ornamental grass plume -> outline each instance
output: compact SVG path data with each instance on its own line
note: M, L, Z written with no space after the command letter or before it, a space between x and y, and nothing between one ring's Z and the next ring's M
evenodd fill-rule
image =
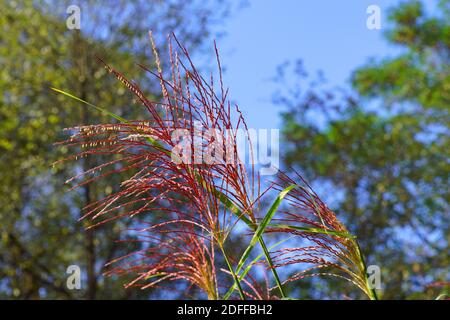
M290 234L300 238L301 246L294 246L274 251L273 258L276 268L298 264L311 266L290 276L284 283L290 282L308 277L326 276L335 277L348 281L361 289L369 298L376 299L376 294L368 281L365 262L359 246L354 236L351 235L335 215L318 196L307 182L297 172L295 181L284 173L279 173L279 182L275 183L274 189L282 190L287 186L295 184L295 188L286 196L287 208L278 212L278 217L272 220L278 223L267 229L266 233ZM312 244L307 246L303 240Z
M197 235L193 227L188 225L182 230L170 228L168 223L165 223L138 230L141 233L145 233L145 235L141 235L141 242L145 243L145 249L133 253L124 257L120 257L108 263L107 266L114 266L105 274L112 275L131 274L137 277L124 287L139 287L143 289L157 286L161 281L187 280L191 285L198 287L207 294L208 299L218 299L218 293L216 275L214 261L214 252L213 248L209 247L210 240Z
M81 126L67 129L73 135L61 144L79 150L61 162L85 157L108 156L112 159L67 180L76 188L119 173L128 177L121 183L120 190L86 206L83 218L91 220L90 229L113 220L146 217L146 222L138 222L139 227L127 231L137 235L142 246L140 250L115 259L107 264L106 274L131 274L136 277L125 287L151 288L170 281L186 281L203 292L210 299L228 299L233 297L257 299L286 298L284 285L307 276L331 275L350 281L371 298L375 298L367 283L365 264L356 241L300 176L297 182L282 173L265 191L261 189L258 175L253 164L246 166L238 151L238 135L243 132L249 148L253 147L248 128L240 109L229 101L228 90L224 88L218 51L215 45L219 80L217 85L211 75L207 80L200 75L186 50L174 35L169 37L170 71L163 72L156 47L150 34L157 70L138 64L160 82L162 101L150 101L138 85L101 60L107 70L130 90L147 111L147 120L128 120L61 90L54 90L107 114L115 119L115 123ZM232 259L227 244L241 229L238 225L246 227L252 238L238 259ZM281 280L279 270L299 263L311 265L316 269L327 268L327 273L311 273L312 267ZM254 265L265 265L275 284L273 288L262 289L261 278ZM260 199L274 193L279 193L266 213L261 210ZM268 248L265 238L271 234L277 234L281 240ZM280 249L281 243L290 244L296 241L292 237L303 239L297 245ZM256 258L252 252L257 243L262 251ZM285 197L289 207L277 210ZM302 246L305 239L315 244L311 246Z

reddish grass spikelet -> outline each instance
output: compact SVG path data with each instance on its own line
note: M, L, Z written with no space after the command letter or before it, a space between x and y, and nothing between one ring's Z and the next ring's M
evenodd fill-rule
M296 181L280 172L278 182L274 183L276 189L281 190L290 185L296 184L297 188L293 189L286 197L288 208L279 211L278 217L273 221L280 225L266 231L277 234L290 234L300 238L296 243L302 245L284 248L273 252L273 259L277 268L301 264L311 266L287 278L286 283L309 277L326 276L339 278L350 282L362 290L368 297L372 297L374 293L368 286L366 268L358 243L350 234L342 223L338 220L336 216L318 196L307 182L298 173ZM299 228L312 228L310 232Z
M224 242L228 231L237 221L211 190L219 191L238 205L251 221L256 221L251 208L254 203L255 176L252 168L249 176L237 153L236 136L238 129L248 130L239 108L231 106L222 82L221 69L219 59L220 90L216 93L212 77L208 82L200 75L192 62L186 49L175 39L183 54L174 53L170 36L170 51L171 71L168 79L163 74L156 49L152 42L159 72L155 73L142 65L138 65L156 77L161 85L163 101L157 102L148 100L139 86L105 63L105 68L127 87L147 110L150 117L144 121L124 121L117 123L82 126L66 129L75 133L66 141L59 144L74 148L80 148L79 152L61 161L97 156L109 156L112 160L85 171L67 181L67 183L77 181L72 188L77 188L115 174L129 175L122 183L120 190L86 206L83 218L92 220L91 228L116 219L157 212L166 214L156 223L180 224L184 227L188 220L193 231L188 234L180 233L170 242L183 244L194 243L205 252L205 246L213 248L215 244ZM196 124L200 123L204 130L213 129L216 136L205 136L200 143L201 148L207 148L213 140L223 141L223 160L213 164L176 162L171 151L175 149L178 141L173 141L172 132L177 129L186 130L192 138L191 145L194 150ZM167 271L164 279L185 279L205 290L209 297L217 297L212 291L214 272L213 249L208 253L194 259L180 260L178 267L185 261L187 265L198 259L211 266L211 271L198 274L196 278ZM186 246L172 246L167 258L186 254ZM128 270L141 270L150 268L151 264L144 264ZM152 249L154 255L166 256L157 249ZM225 156L232 156L235 162L226 161ZM227 150L235 150L233 155L226 154ZM167 248L162 239L159 247ZM140 276L137 280L142 281L147 276ZM238 118L233 119L233 112ZM202 275L204 280L198 278Z
M92 228L117 219L146 217L148 222L138 222L139 227L128 231L138 235L142 249L109 262L107 274L136 274L135 279L126 286L138 286L142 289L159 286L164 282L183 280L200 289L211 299L218 299L220 295L216 269L216 250L220 249L229 267L224 273L231 275L242 298L261 299L275 298L269 289L263 290L256 277L249 273L243 278L241 287L224 249L224 244L238 221L242 218L253 234L264 216L257 205L263 196L296 185L286 196L289 206L278 211L264 232L283 236L292 235L300 239L299 245L273 250L269 256L261 235L258 239L282 297L284 293L275 270L298 264L306 264L307 268L289 277L284 283L312 276L328 275L350 281L373 299L375 294L367 285L366 268L357 242L299 174L296 182L283 173L279 173L279 179L262 192L252 164L248 168L239 157L237 137L239 129L247 133L248 145L252 148L247 126L239 108L231 105L223 83L218 51L215 46L219 78L219 90L215 89L213 77L206 81L196 69L187 51L173 35L169 40L170 72L163 73L156 47L152 39L152 47L156 59L157 73L142 65L138 65L157 79L161 87L162 101L150 101L139 86L104 62L106 69L128 88L148 112L148 119L129 121L115 116L119 123L80 126L67 129L74 135L59 144L80 150L63 161L96 156L109 157L109 161L91 168L68 180L76 188L118 174L125 176L119 190L86 206L82 219L90 219ZM211 164L197 160L195 150L206 150L216 141L220 141L219 157ZM188 154L179 151L179 137L173 137L174 130L184 130ZM212 133L198 137L198 126ZM233 210L223 201L224 197L238 209ZM175 51L172 44L173 38L181 53Z
M164 281L169 281L184 280L197 287L207 294L208 299L218 299L218 293L215 268L214 263L214 250L210 246L210 240L202 236L195 233L194 227L188 225L182 230L178 230L171 227L169 223L165 223L140 230L140 241L145 247L139 251L112 261L107 265L118 265L106 272L107 275L121 275L126 274L137 275L136 278L126 285L126 287L139 287L142 289L156 287Z

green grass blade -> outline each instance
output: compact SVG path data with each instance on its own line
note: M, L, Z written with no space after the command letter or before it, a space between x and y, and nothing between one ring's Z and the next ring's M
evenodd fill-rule
M284 296L284 292L282 288L281 282L276 271L273 267L273 263L271 259L267 248L263 240L262 236L268 224L269 224L276 212L283 199L288 193L290 191L296 187L296 185L291 185L280 192L265 216L259 225L256 229L252 238L249 245L244 252L240 260L236 269L236 273L238 274L249 257L252 250L257 242L259 242L262 248L267 261L271 269L278 287L283 298Z
M281 298L285 298L286 297L283 289L282 282L281 282L277 272L271 259L270 254L265 244L262 236L260 237L259 238L259 242L266 258L266 260L271 270L278 288L280 292Z
M438 295L435 299L436 300L444 300L450 297L450 295L447 293L442 293Z
M245 300L245 296L244 291L243 291L236 273L235 273L228 257L221 243L219 246L221 250L228 268L234 280L234 283L232 287L237 287L238 290L241 298L243 300Z
M270 224L267 226L277 228L287 229L304 232L309 233L317 233L324 234L333 235L341 237L353 239L357 237L346 232L342 232L329 230L321 229L322 228L302 227L289 225L279 224Z
M69 93L59 89L53 87L49 87L54 91L60 93L75 100L94 108L99 111L108 115L119 121L124 123L128 123L128 121L124 118L103 108L97 106L88 102Z
M289 191L296 187L296 185L292 185L281 191L275 200L256 230L251 240L249 245L244 252L238 264L236 271L238 273L248 258L251 252L258 240L262 235L275 214L284 197L286 196Z
M214 188L212 191L216 197L218 197L222 204L236 216L241 220L243 221L250 227L254 230L255 228L255 224L249 219L244 215L237 205L234 204L225 194L218 190Z
M256 232L256 225L249 219L245 216L238 206L233 203L225 194L214 188L211 190L215 196L219 198L223 205L229 210L239 219L245 222L250 229ZM271 269L278 287L283 298L284 296L284 292L277 272L275 268L273 268L273 264L266 246L261 234L257 239L260 244L267 262ZM278 208L281 198L277 205Z
M238 278L240 282L241 281L243 280L253 266L254 265L264 256L264 253L261 253L255 258L251 261ZM233 285L224 296L223 298L224 300L228 300L233 292L233 291L237 289L236 285ZM280 241L276 243L270 247L268 248L271 250L283 243L293 238L293 236L288 238L287 238Z

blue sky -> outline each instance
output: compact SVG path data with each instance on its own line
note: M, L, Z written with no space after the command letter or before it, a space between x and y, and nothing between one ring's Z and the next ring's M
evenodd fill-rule
M382 35L387 25L385 20L389 8L401 2L397 0L347 0L343 1L331 0L316 0L312 1L302 0L250 0L249 5L229 17L224 26L227 35L218 41L222 63L227 68L224 77L226 85L230 86L230 97L237 102L243 111L249 125L254 128L279 128L281 124L279 114L282 109L272 103L271 98L277 86L270 79L275 76L277 66L287 60L302 59L307 70L311 73L321 69L331 85L343 86L347 84L352 70L368 61L369 57L384 57L397 54L398 49L387 44ZM370 30L366 27L367 7L373 4L377 5L381 8L382 30ZM435 3L431 0L425 3Z

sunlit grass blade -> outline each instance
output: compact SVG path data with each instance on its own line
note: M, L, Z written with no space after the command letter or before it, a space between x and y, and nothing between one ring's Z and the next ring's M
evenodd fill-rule
M244 252L240 260L236 269L236 273L239 273L241 269L249 257L251 252L258 240L261 240L263 233L275 214L284 197L293 189L297 186L295 185L291 185L280 192L265 216L255 231L253 236L248 246ZM265 243L261 243L262 248L265 254L270 267L272 271L275 271L267 249ZM275 279L280 290L281 295L284 296L284 293L277 273L274 274Z
M264 255L264 253L261 253L249 263L243 271L238 277L239 281L242 281L251 269ZM236 284L234 284L228 291L224 296L223 299L228 300L235 289L237 289ZM291 239L293 237L289 237L279 241L268 248L271 250L275 248L281 244Z
M323 229L320 228L304 227L295 226L282 224L269 224L268 226L270 227L283 229L287 229L304 232L307 233L315 233L332 235L341 237L353 239L357 237L351 234L347 232L342 232Z
M128 121L124 118L103 108L97 106L82 99L62 90L53 87L49 87L54 91L60 93L75 100L94 108L99 111L108 115L119 121L124 123L128 123Z
M253 248L258 240L262 235L275 214L282 200L286 195L289 191L296 187L295 185L292 185L281 191L275 200L256 230L248 246L244 252L238 264L236 271L239 272L242 267L245 263L249 256Z
M233 286L231 287L235 288L236 287L238 289L240 296L242 300L245 300L245 295L242 288L240 284L240 281L237 276L237 273L235 272L234 271L230 261L226 253L226 252L221 244L219 244L219 246L222 252L224 259L231 274L233 278L234 282Z
M450 295L447 293L442 293L438 295L435 299L436 300L445 300L450 298Z
M238 206L233 203L224 193L214 188L212 191L216 197L218 197L222 204L239 219L243 221L253 230L255 229L255 224L249 219L245 216Z

